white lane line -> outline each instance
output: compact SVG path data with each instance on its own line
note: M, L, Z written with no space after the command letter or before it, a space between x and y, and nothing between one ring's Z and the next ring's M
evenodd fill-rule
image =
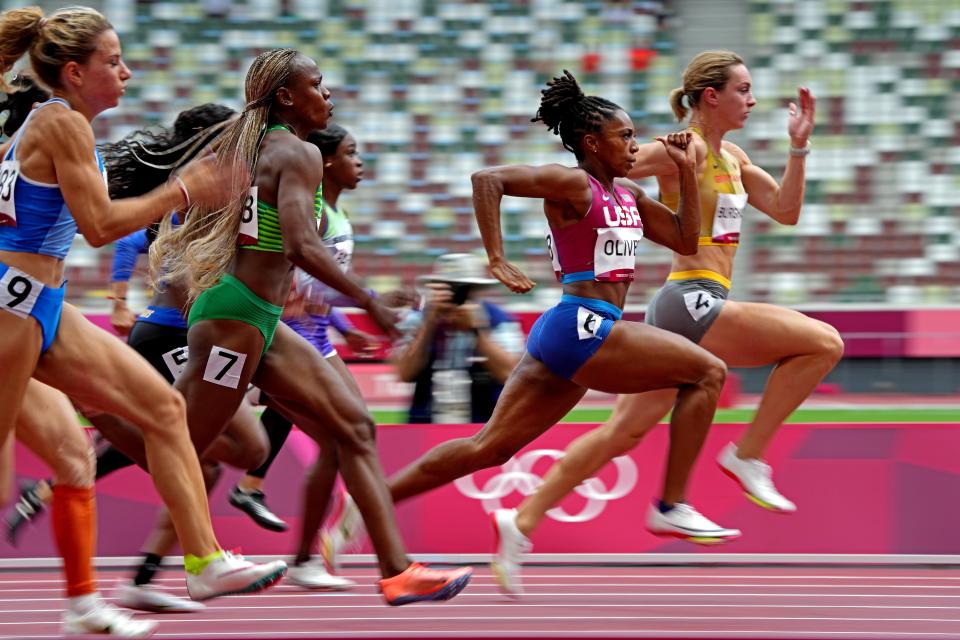
M946 581L960 581L960 576L940 576L936 575L924 576L899 575L867 576L852 575L848 576L830 575L772 575L740 574L717 574L713 573L697 574L632 574L628 573L610 574L593 574L587 571L581 573L569 574L525 574L523 577L537 579L612 579L701 580L811 580L815 579L826 580L889 580L893 582L919 580ZM25 578L16 580L0 580L0 585L8 584L17 585L22 590L24 584L64 584L63 578L30 580ZM347 578L376 580L380 577L375 573L356 573L347 572L340 574ZM184 584L184 577L168 578L155 578L154 582ZM113 578L100 578L99 582L106 584L113 582L119 583L128 581L128 576ZM477 578L492 580L492 575L486 572L476 574Z
M840 585L832 584L779 584L773 585L757 583L748 583L738 582L728 586L734 586L738 588L779 588L822 589L826 590L847 589L854 587L858 589L893 589L916 590L924 589L939 590L960 590L960 585L899 585L895 584L885 585L867 584ZM532 582L524 578L524 587L551 587L555 588L572 587L611 587L652 588L659 589L665 587L673 588L684 587L690 587L699 588L725 586L726 585L706 585L699 582L666 584L655 582L646 583L636 582L607 583L579 582L575 584L560 582ZM32 593L63 593L63 587L41 587L28 589ZM493 587L498 585L495 581L480 581L472 580L470 587ZM26 589L0 588L0 593L23 593ZM177 593L186 594L185 589L167 589L171 593ZM295 588L290 588L272 593L284 593Z
M534 615L530 616L497 616L495 620L526 621L642 621L647 620L670 621L755 621L826 622L895 622L960 623L960 618L879 618L857 617L785 616L698 616L694 615L672 616L650 615L605 615L601 616L585 615L557 615L547 616ZM372 621L368 615L361 617L325 617L321 619L313 617L249 618L166 618L162 621L165 626L175 624L202 625L232 623L258 623L368 622ZM374 620L378 622L428 622L491 621L490 616L377 616ZM58 625L63 623L59 620L49 621L25 622L0 622L3 625Z
M763 638L806 638L812 636L824 637L909 638L915 637L956 639L958 634L950 632L892 632L884 630L862 631L808 631L758 630L754 629L705 631L700 629L693 630L643 629L642 637L682 638L701 637L706 638L756 636ZM303 631L269 631L269 637L328 636L346 638L389 637L452 637L455 633L447 630L385 631L373 630L330 631L325 630ZM494 638L541 637L551 638L560 637L580 638L585 637L623 637L638 638L638 630L599 631L587 630L573 632L544 629L517 629L469 634L474 637ZM187 638L228 637L241 637L264 638L264 632L206 632L198 634L155 633L152 637ZM16 640L59 638L63 637L59 635L18 635Z
M526 597L599 598L613 598L632 597L655 598L680 597L732 597L765 598L868 598L954 599L960 598L960 594L902 594L898 593L866 594L833 593L829 594L815 593L756 593L722 591L718 592L617 592L613 593L547 592L526 593ZM246 601L257 598L281 597L289 599L308 598L316 598L321 595L332 598L368 598L380 601L381 595L369 593L286 593L273 595L265 594L247 594L243 596ZM0 603L35 602L63 602L62 598L28 598L0 598ZM502 595L497 591L479 592L475 589L470 592L460 593L457 598L465 598L488 597Z
M816 604L752 604L746 605L742 603L662 603L650 604L629 602L619 604L597 603L588 604L590 608L633 609L652 608L656 609L696 607L700 610L715 608L720 609L730 608L771 609L841 609L864 610L878 609L889 610L958 610L954 605L838 605ZM385 610L386 605L381 603L368 605L354 604L277 605L209 606L208 612L246 611L253 610L297 610L302 611L334 609L356 609ZM571 603L523 603L510 600L504 600L496 603L469 603L447 602L442 605L444 610L455 608L554 608L570 609ZM63 607L53 609L25 609L0 611L0 614L13 614L42 613L57 614L62 613Z

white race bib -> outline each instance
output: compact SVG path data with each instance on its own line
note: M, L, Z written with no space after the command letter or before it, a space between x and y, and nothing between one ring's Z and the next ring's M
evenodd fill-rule
M238 244L243 245L254 245L259 242L258 231L258 214L257 210L258 190L258 186L253 186L249 190L241 211L241 222L239 231Z
M215 345L210 351L203 377L203 380L219 385L234 389L238 388L246 357L246 354L237 352Z
M548 228L545 237L546 244L551 263L558 282L562 281L562 271L552 230Z
M20 168L19 162L13 159L0 162L0 225L16 226L16 214L14 194L14 189Z
M597 338L596 333L599 329L602 323L603 317L588 308L580 306L577 311L577 328L579 341L581 340Z
M343 272L348 272L351 264L354 247L354 241L351 237L333 243L330 247L335 260Z
M739 241L742 219L742 213L747 203L748 194L735 194L717 193L716 209L714 213L712 233L712 241L720 243L731 243Z
M695 322L698 322L712 310L718 301L717 297L703 290L688 292L683 294L685 305L688 311Z
M28 317L35 305L37 300L45 285L41 282L22 272L17 269L10 267L0 278L0 308L23 318Z
M179 379L184 370L188 360L188 346L183 346L174 349L163 354L162 358L175 381Z
M637 248L643 236L643 231L641 227L612 227L597 229L597 238L594 253L594 271L596 280L625 280L632 279L632 273L635 269ZM625 272L630 272L628 276Z

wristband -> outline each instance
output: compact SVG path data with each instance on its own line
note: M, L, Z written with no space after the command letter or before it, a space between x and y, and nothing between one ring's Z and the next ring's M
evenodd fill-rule
M811 145L809 139L805 146L798 148L791 145L789 149L789 155L797 157L803 157L807 155L811 152Z
M177 175L173 175L171 180L175 182L179 188L184 199L184 209L189 208L191 203L189 192L183 180Z

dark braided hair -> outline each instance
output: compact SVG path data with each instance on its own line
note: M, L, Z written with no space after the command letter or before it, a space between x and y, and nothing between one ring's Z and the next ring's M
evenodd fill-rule
M350 133L343 127L336 124L329 124L326 128L309 133L306 138L306 141L313 144L319 148L323 157L333 156L341 142Z
M552 133L559 134L563 147L575 154L578 161L583 160L582 139L585 134L600 131L602 126L615 112L623 109L613 102L597 96L588 96L584 94L573 75L565 69L563 75L547 82L548 88L541 91L542 96L539 108L532 122L542 121Z
M105 144L100 146L108 176L110 197L114 199L138 196L148 192L166 181L174 170L194 157L218 135L225 124L236 112L223 105L209 103L181 112L171 128L145 129L136 131L117 142Z
M29 75L21 74L13 79L10 84L13 89L0 104L0 112L7 111L9 115L3 124L2 133L8 137L12 137L26 119L35 103L47 101L52 95Z

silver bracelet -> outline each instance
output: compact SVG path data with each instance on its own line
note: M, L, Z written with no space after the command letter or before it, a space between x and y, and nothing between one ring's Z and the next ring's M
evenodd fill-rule
M789 149L789 155L797 157L802 157L808 155L811 151L811 145L809 139L805 146L800 148L794 147L791 145Z

